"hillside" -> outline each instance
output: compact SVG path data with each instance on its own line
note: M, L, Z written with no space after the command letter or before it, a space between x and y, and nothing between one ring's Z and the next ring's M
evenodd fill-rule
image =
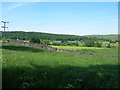
M57 34L44 33L40 32L30 32L16 31L7 32L9 31L6 32L2 32L2 38L7 39L15 39L13 40L17 39L24 40L28 40L32 37L34 37L38 38L42 40L53 40L60 41L64 40L69 41L74 41L79 40L77 41L82 40L98 40L107 41L111 41L108 39L103 39L105 38L101 39L94 37L83 36L71 35Z
M64 53L57 52L45 50L34 48L24 46L7 44L6 45L2 45L2 49L1 47L0 50L2 50L2 73L3 77L2 86L3 90L9 88L23 89L42 88L76 88L85 89L85 90L89 88L117 88L118 86L118 77L119 79L118 72L119 72L118 67L118 58L108 57L104 56L93 56L79 55ZM106 55L111 54L109 53L116 55L117 53L116 54L117 49L113 48L114 49L104 49L100 50L101 54L103 53ZM89 53L89 49L87 49L88 51ZM97 49L98 53L99 49Z
M118 40L118 35L116 34L111 34L109 35L86 35L84 36L91 37L95 37L101 39L109 39L113 41Z

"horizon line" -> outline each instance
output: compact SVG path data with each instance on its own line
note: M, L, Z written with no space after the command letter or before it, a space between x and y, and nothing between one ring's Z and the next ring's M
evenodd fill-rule
M68 35L72 35L81 36L94 35L119 35L119 33L115 33L105 34L83 34L79 35L81 34L76 34L64 33L60 33L50 32L38 31L5 31L6 32L35 32L42 33L55 34ZM0 32L5 32L3 31L1 31Z

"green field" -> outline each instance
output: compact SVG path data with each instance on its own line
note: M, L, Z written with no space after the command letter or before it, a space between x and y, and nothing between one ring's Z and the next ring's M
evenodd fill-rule
M114 40L112 41L118 40L118 34L111 34L109 35L86 35L84 36L92 37L96 37L100 39L107 39Z
M27 47L16 45L3 45L2 48L2 62L3 84L3 88L85 88L113 88L117 88L118 86L118 59L116 58L109 57L93 56L79 55L64 53L50 51L38 49ZM89 50L84 52L91 52L91 50L95 51L99 50L104 50L106 54L112 54L117 55L116 49L115 48L111 49L94 48L80 47L83 51L85 49ZM78 50L78 47L74 48L76 50ZM98 52L102 54L103 51ZM72 49L69 46L68 49Z
M70 50L77 51L83 53L92 53L97 54L100 55L98 54L103 55L113 55L118 56L118 48L106 48L92 47L86 47L72 46L51 46L59 49Z

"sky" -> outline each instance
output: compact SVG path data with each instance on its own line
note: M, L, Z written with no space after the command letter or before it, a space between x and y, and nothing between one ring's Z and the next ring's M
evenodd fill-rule
M116 2L2 2L2 20L11 22L10 23L6 25L10 28L6 29L8 31L26 31L43 32L50 33L63 34L82 35L88 35L103 34L101 35L110 34L117 34L118 32L118 3Z
M119 0L0 0L3 2L119 2Z

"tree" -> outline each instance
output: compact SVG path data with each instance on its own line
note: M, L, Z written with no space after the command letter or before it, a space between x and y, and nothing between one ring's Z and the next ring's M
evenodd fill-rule
M50 45L50 41L49 40L45 40L44 39L43 44L48 45Z
M94 47L101 47L102 45L103 44L98 41L97 40L94 44Z
M60 43L58 42L53 42L52 45L60 46Z
M77 41L75 45L78 46L79 46L79 43Z
M2 34L0 38L2 38L2 40L4 36L4 39L14 39L15 41L18 37L20 40L25 40L23 39L28 40L32 37L35 37L40 39L41 40L48 40L61 41L61 40L64 41L74 41L89 40L96 40L107 41L111 41L107 39L101 39L93 37L82 36L70 35L55 34L46 33L36 32L30 32L16 31L7 32L6 30L6 32L2 32L0 31Z
M29 42L32 43L40 43L40 40L37 38L31 37L33 38L30 38Z
M110 42L108 45L106 45L107 48L111 48Z
M68 42L66 40L62 40L60 43L60 46L67 46Z
M84 45L87 47L94 47L94 41L92 40L88 40L84 42Z

